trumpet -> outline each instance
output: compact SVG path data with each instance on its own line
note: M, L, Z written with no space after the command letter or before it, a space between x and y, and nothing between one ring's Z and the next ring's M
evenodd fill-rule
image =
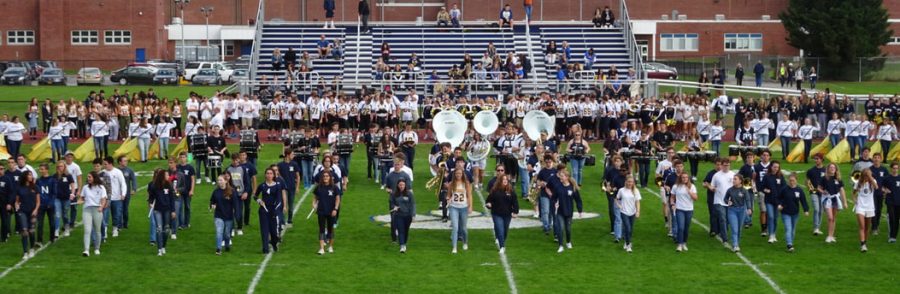
M752 188L752 184L750 180L746 180L742 182L742 187L747 190L751 190Z
M663 186L663 177L659 175L657 175L655 179L655 182L658 187L662 188Z
M850 178L853 184L856 185L860 180L861 176L861 172L859 171L852 171L851 174Z
M539 193L540 189L539 189L537 181L536 181L531 184L531 187L528 193L527 200L533 205L537 205L537 197Z

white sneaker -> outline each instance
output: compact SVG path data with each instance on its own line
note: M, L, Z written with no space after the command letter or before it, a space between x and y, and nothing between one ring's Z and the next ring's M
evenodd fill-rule
M688 251L688 248L686 244L683 244L682 246L682 250L684 251Z
M682 247L683 246L679 244L679 246L678 244L675 251L677 252L681 252L683 251Z
M114 228L113 231L113 237L118 237L119 235L118 228Z
M860 251L864 253L868 251L867 246L868 245L863 244L865 245L861 245L861 249L859 250L862 250Z
M201 183L201 179L199 177L197 180L196 178L195 184L200 184Z
M566 248L568 249L572 249L572 243L570 242L566 244Z
M232 229L231 234L230 232L232 239L235 235L235 231L233 230Z
M26 253L24 253L22 259L25 260L29 259L29 255L26 251Z
M33 258L35 255L35 251L34 249L30 249L28 253L28 258ZM99 254L98 252L97 254Z
M734 247L733 252L737 253L741 251L740 247L738 246L736 247Z
M69 231L68 229L64 231L63 236L65 237L69 237L70 235L70 229Z
M91 254L88 252L90 251L86 250L82 252L82 256L87 257Z
M167 253L166 248L163 248L161 249L163 254L165 255Z
M819 229L815 229L813 232L813 235L817 236L822 234L822 233Z
M334 253L334 250L332 246L329 246L327 250L328 253Z
M463 248L464 251L468 250L468 246L467 243L464 243L462 248Z
M94 255L100 255L100 251L99 249L95 249L94 251Z
M176 234L172 234L171 237L172 240L176 240L177 239L177 235Z
M457 254L457 248L454 248L451 250L451 254Z
M499 254L504 254L505 252L505 247L501 247L499 250Z
M400 253L406 253L406 246L404 245L405 246L401 246L400 251Z
M327 24L324 26L323 25L323 29L328 29L329 28Z
M319 249L317 252L318 255L323 255L325 253L324 249Z
M557 249L557 253L562 253L564 251L564 247L563 246L559 246L558 251Z
M243 231L239 229L237 232L237 235L241 236L244 235Z
M163 256L162 250L160 249L158 249L158 253L157 256L161 256L159 257Z
M632 251L632 246L633 245L629 244L626 249L626 252L631 253Z
M775 243L775 238L774 236L770 236L768 239L768 243L771 244Z

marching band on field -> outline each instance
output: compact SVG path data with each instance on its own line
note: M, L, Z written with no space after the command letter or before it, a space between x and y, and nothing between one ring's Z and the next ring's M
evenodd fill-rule
M701 160L717 163L701 182L707 191L711 233L738 252L741 228L753 225L749 217L756 207L763 235L775 244L779 217L785 230L788 251L794 251L793 239L800 206L806 211L811 203L817 236L823 211L829 221L826 242L835 242L834 215L849 205L847 195L851 196L859 217L861 250L865 251L869 232L877 234L883 205L888 207L891 243L895 241L900 213L900 181L896 161L900 153L891 143L899 139L895 123L900 115L900 97L867 100L864 114L857 114L851 101L829 93L757 100L723 96L710 100L698 95L668 95L655 99L632 96L542 94L499 97L423 97L411 89L402 99L392 92L362 92L350 97L330 91L313 91L309 96L277 91L270 95L241 95L218 93L211 98L193 94L186 100L160 98L151 91L138 93L91 93L83 103L74 99L38 104L35 98L27 111L28 129L17 116L0 118L0 130L11 159L8 171L0 170L4 204L3 241L9 237L12 217L21 236L26 259L38 248L33 227L43 228L43 214L49 217L51 242L72 230L75 208L80 202L85 216L85 257L93 243L97 255L111 218L113 237L126 228L128 206L120 202L137 193L136 182L116 179L127 170L128 160L144 162L169 156L169 139L182 140L167 169L157 169L148 188L152 237L161 257L176 231L190 227L190 199L203 178L216 186L209 203L216 220L217 254L230 249L231 235L243 235L243 227L249 224L252 201L258 202L263 252L277 251L281 235L293 222L295 199L301 185L313 193L321 243L318 253L333 252L334 230L338 227L344 192L348 188L353 144L361 141L366 147L367 175L390 194L391 234L405 252L416 207L411 184L419 140L437 141L426 158L433 177L425 187L435 192L443 222L450 222L454 254L459 240L468 249L467 218L473 208L473 191L487 191L486 206L491 209L499 251L504 251L509 224L519 213L518 196L532 203L546 235L553 231L560 252L572 247L571 222L575 211L582 212L583 169L597 164L589 142L602 139L603 190L607 196L611 236L631 253L633 224L640 215L641 188L648 188L651 161L657 161L655 175L667 228L679 252L687 249L687 237L698 190L696 184ZM44 114L49 154L36 157L65 163L64 171L50 177L51 165L39 165L40 174L28 165L20 147L26 133L35 134L39 113ZM846 193L836 164L823 165L823 154L846 150L853 164L853 193ZM256 182L260 144L271 141L283 142L282 162L262 168L261 183ZM803 183L798 183L795 172L785 175L770 153L780 146L783 160L793 162L816 161ZM85 176L72 168L74 158L94 158L97 168ZM89 139L93 150L68 151L69 138ZM718 153L722 140L733 133L735 139L727 158ZM134 150L108 150L108 142L120 140ZM232 153L224 142L227 137L239 139L239 151ZM734 129L726 129L722 116L734 112ZM831 152L813 146L814 138L824 138ZM734 160L745 161L738 173L729 168ZM490 161L494 161L493 177L484 185ZM866 146L867 141L877 141L875 153ZM790 143L804 144L795 155ZM268 129L264 139L255 131ZM322 153L322 138L330 151ZM674 150L677 141L684 142L682 149Z

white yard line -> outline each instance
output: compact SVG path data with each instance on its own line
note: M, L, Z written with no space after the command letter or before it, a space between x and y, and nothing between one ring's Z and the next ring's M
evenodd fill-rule
M260 265L253 278L247 290L247 293L250 294L254 293L255 289L262 277L268 264L272 258L274 252L270 251L265 257L263 261ZM306 190L301 198L294 206L292 217L296 215L303 202L312 191L314 190L315 186L313 186ZM289 228L287 228L281 233L281 237L286 233Z
M30 258L26 259L23 259L13 266L8 268L1 273L0 274L0 280L6 277L9 273L22 267L25 263L34 258ZM39 253L48 248L55 243L55 242L41 247L34 252L36 257ZM78 221L80 222L76 222L72 230L81 226L82 222ZM138 189L137 191L141 191L147 187L145 186ZM56 242L62 241L59 238Z
M510 290L510 293L517 294L517 289L513 273L512 271L505 252L500 252L499 255L502 264L504 268L505 273ZM475 189L485 209L487 211L486 202L480 189Z
M773 280L756 265L740 252L737 252L736 255L743 261L744 265L749 267L760 277L767 282L772 289L777 293L781 294L785 294L786 292L780 288L780 286L776 284L774 280ZM692 218L692 223L696 224L708 232L710 232L710 228L705 224L702 223L695 218ZM662 196L656 192L649 189L643 189L646 191L662 199Z

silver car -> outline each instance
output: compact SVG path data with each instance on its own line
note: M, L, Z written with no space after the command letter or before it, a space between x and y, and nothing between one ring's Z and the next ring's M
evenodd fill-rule
M103 75L100 69L95 67L87 67L79 69L76 79L76 83L79 85L84 84L95 84L100 85L103 80Z
M66 81L65 75L61 69L55 68L48 68L43 70L41 75L38 78L38 83L44 85L65 85Z
M213 69L201 69L194 75L192 80L192 84L197 85L221 85L223 81L217 70Z

